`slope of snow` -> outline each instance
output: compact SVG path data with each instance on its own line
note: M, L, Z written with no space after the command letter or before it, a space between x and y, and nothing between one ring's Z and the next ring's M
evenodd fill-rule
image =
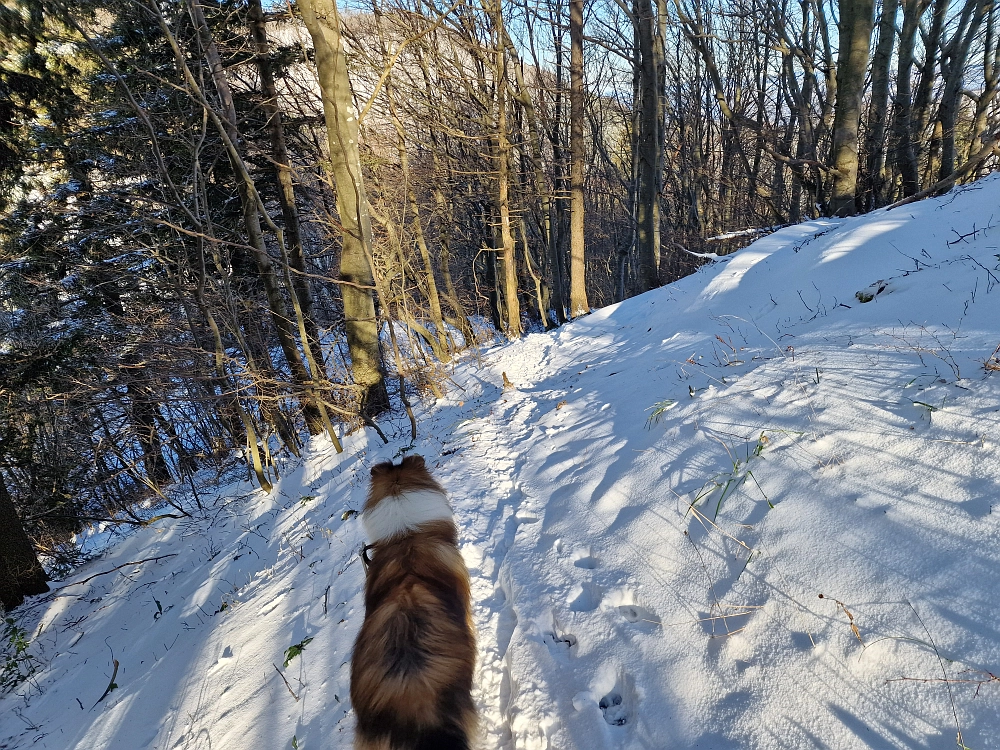
M999 343L1000 180L995 176L942 198L850 220L810 222L782 230L672 286L593 313L552 333L533 334L456 368L447 398L423 406L416 445L451 494L472 579L480 644L478 686L484 749L946 748L960 738L973 750L993 748L1000 733L1000 512L998 502L1000 378L986 366ZM202 497L206 511L137 531L20 612L40 671L0 702L0 749L349 748L353 731L348 679L351 644L363 616L360 522L345 511L361 507L370 464L402 454L403 437L387 446L360 432L347 438L342 456L318 440L268 496L245 483ZM516 387L503 391L502 372Z

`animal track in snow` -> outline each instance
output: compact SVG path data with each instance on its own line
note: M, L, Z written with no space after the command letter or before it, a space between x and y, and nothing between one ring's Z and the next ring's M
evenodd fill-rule
M632 722L635 718L638 699L634 678L626 672L620 671L616 674L603 670L603 677L602 681L606 687L610 681L610 677L614 676L615 680L612 686L598 701L598 705L602 712L605 721L611 726L624 726ZM595 691L595 695L601 693Z
M564 633L560 635L556 630L543 633L543 642L547 644L552 651L569 651L578 644L578 639L573 633Z
M607 604L616 609L621 617L643 630L650 631L662 626L659 616L653 611L637 604L635 594L629 588L623 588L610 591L606 598Z
M634 605L622 605L618 607L619 614L628 622L652 629L657 628L661 626L661 622L654 612L644 608Z
M601 587L593 583L589 583L575 584L571 590L568 599L568 606L572 611L581 612L593 611L599 607L604 593Z
M616 688L600 699L599 706L601 709L605 720L609 725L616 726L622 726L626 724L628 720L628 715L627 706L624 704L622 695Z
M591 550L585 551L581 550L573 554L573 563L575 567L591 570L597 568L599 564L599 559L593 555Z

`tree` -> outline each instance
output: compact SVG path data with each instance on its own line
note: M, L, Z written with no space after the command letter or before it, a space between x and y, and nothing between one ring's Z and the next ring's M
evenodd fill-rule
M41 594L50 591L47 582L48 578L41 566L30 540L17 513L2 476L0 476L0 603L7 612L21 604L26 596Z
M872 90L869 108L868 125L864 151L867 159L862 200L863 209L870 210L878 205L884 189L885 177L883 170L885 162L885 136L887 129L886 113L889 94L890 70L893 47L896 34L895 22L899 7L899 0L882 0L882 7L878 27L878 41L872 61Z
M499 215L499 243L494 249L502 254L504 303L506 314L504 318L505 333L512 339L521 337L522 328L518 295L518 279L515 243L512 231L510 204L510 165L511 147L508 129L508 85L507 62L504 43L505 28L501 0L494 0L488 12L492 15L495 37L494 41L493 80L496 91L495 143L494 152L497 165L497 207Z
M837 93L831 157L835 171L828 211L833 216L852 216L857 211L856 198L859 162L859 129L866 72L868 65L874 16L874 0L840 0L839 47L837 70Z
M585 148L583 126L585 116L583 42L584 35L583 0L570 0L570 22L571 56L570 74L571 82L571 133L570 137L571 155L571 174L570 178L571 196L570 281L570 313L573 318L589 312L586 290L584 230L585 226L584 173Z
M660 167L663 147L657 75L658 66L655 57L655 36L656 21L650 0L634 0L634 20L638 42L634 52L636 69L638 74L639 102L638 130L636 144L637 183L636 194L637 249L639 261L639 285L643 292L659 286L660 242Z
M296 201L292 176L291 161L286 139L282 115L278 105L278 95L261 0L248 0L248 17L256 51L255 62L259 74L261 91L264 97L262 104L267 120L266 127L270 140L274 169L279 188L277 193L282 212L284 227L284 239L287 249L289 265L294 273L292 280L293 306L298 305L298 312L307 331L307 340L303 345L308 344L307 361L313 357L318 368L323 366L323 358L319 335L313 312L313 297L306 269L299 213ZM314 373L315 377L325 380L325 374Z
M890 149L891 161L900 174L902 191L907 198L919 190L919 176L916 149L914 142L915 123L912 84L912 71L915 64L915 45L921 17L932 0L901 0L903 11L903 21L899 35L900 39L897 57L896 92L894 100Z
M941 157L937 180L946 180L955 169L957 155L956 136L962 91L967 60L974 40L978 39L981 25L993 3L989 0L966 0L959 18L958 23L950 39L943 47L941 58L941 69L945 84L942 92L938 115L941 125L942 134Z
M336 202L343 233L340 275L346 330L354 382L360 390L360 407L363 415L376 416L390 406L383 374L373 291L374 283L371 267L372 249L372 231L360 160L358 112L354 105L340 25L340 19L335 0L298 0L303 20L313 41L326 125L329 151L337 193Z

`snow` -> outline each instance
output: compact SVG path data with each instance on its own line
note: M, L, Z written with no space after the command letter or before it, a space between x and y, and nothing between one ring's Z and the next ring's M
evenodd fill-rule
M985 366L1000 342L997 306L1000 180L995 176L941 198L853 219L815 221L785 228L671 286L601 310L550 333L534 333L455 367L446 398L421 404L416 445L450 495L472 579L480 655L476 686L484 749L944 748L961 739L973 750L991 748L1000 734L1000 575L1000 513L992 513L998 494L1000 379ZM39 670L0 702L0 747L84 750L249 747L350 748L353 731L348 678L352 642L363 618L360 509L371 464L403 455L403 434L387 446L361 432L346 437L344 455L315 439L302 462L290 463L270 496L243 481L201 498L207 510L189 519L165 519L118 540L100 557L18 611ZM100 703L118 660L117 685Z

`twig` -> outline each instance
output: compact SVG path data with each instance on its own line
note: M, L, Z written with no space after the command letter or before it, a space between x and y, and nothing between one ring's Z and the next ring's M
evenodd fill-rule
M113 674L106 689L102 695L94 705L94 708L107 697L117 686L115 683L115 679L119 668L119 661L116 659L113 660Z
M100 576L108 574L129 566L147 562L156 561L172 557L177 556L177 552L171 554L135 561L128 562L106 571L92 575L85 579L64 585L56 590L61 590L70 586L76 585L80 585Z
M987 291L988 293L994 284L1000 284L1000 279L988 268L976 259L966 255L966 259L969 260L978 266L987 273L991 283Z
M278 673L281 677L289 692L297 703L300 697L295 694L287 680L281 671L276 664L272 663L272 664Z
M449 14L460 5L461 0L457 1L437 17L429 27L418 32L402 41L388 62L368 101L359 116L359 122L364 120L389 76L394 65L405 48L410 44L419 40L436 29L445 21Z
M925 678L903 677L887 679L885 683L908 681L926 683L968 683L977 685L974 697L978 697L981 687L984 685L992 683L1000 683L1000 677L987 670L966 670L966 673L978 673L984 676L978 679L968 678Z
M1000 343L991 356L984 362L984 366L987 371L1000 371L1000 359L998 359L998 354L1000 354Z
M905 600L924 630L935 654L938 660L947 689L956 726L957 734L957 743L960 748L965 748L965 745L950 680L948 676L944 663L934 639L923 620L911 602Z

